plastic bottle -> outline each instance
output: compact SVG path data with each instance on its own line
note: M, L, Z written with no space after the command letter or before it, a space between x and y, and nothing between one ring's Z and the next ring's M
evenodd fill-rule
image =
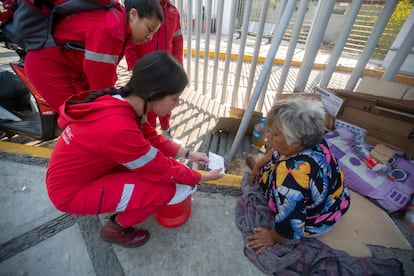
M408 224L411 229L414 229L414 197L412 197L410 202L405 212L405 220Z
M254 127L253 132L251 137L251 141L253 145L259 148L261 148L264 144L265 136L266 136L265 132L265 128L266 120L264 117L261 117L259 121Z

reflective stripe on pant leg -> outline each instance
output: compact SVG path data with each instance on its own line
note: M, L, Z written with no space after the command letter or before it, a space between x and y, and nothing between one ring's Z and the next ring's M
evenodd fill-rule
M124 212L119 212L117 218L120 223L125 226L129 226L136 225L140 223L156 212L159 208L164 207L171 200L175 193L176 189L176 185L165 185L153 183L140 183L138 188L134 191L133 196L130 203L127 208ZM136 201L135 194L139 198Z
M125 211L130 200L135 186L134 184L125 184L122 193L121 198L116 208L115 212Z

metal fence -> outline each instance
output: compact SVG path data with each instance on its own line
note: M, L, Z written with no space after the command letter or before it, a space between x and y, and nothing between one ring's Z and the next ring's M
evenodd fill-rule
M335 0L318 1L314 10L310 8L313 1L303 0L299 1L289 0L272 1L262 0L260 6L254 5L258 1L246 0L205 0L201 1L181 0L175 2L181 13L186 46L187 62L185 66L193 89L223 104L246 109L245 114L234 142L233 152L245 132L254 110L262 110L267 94L273 93L269 98L274 98L274 93L282 93L288 78L288 72L293 68L293 56L300 40L304 41L303 54L294 83L294 90L309 92L316 83L309 84L312 69L317 55L320 50L330 17L335 13ZM372 56L388 22L399 1L389 0L384 2L365 42L358 50L358 59L343 89L353 90ZM355 0L350 3L340 31L325 67L316 85L328 86L337 68L337 62L349 46L353 28L363 10L364 0ZM399 58L383 73L389 80L393 79L412 48L414 43L410 38L399 49ZM275 55L283 42L287 46L283 64L275 65ZM276 91L269 89L269 80L274 72L275 66L279 66ZM273 31L269 33L269 23L274 25ZM307 19L311 10L313 10L312 20ZM269 21L270 10L274 19ZM252 21L256 21L256 26L252 26ZM304 29L308 33L303 36ZM263 50L265 44L269 45ZM353 51L357 48L352 46Z

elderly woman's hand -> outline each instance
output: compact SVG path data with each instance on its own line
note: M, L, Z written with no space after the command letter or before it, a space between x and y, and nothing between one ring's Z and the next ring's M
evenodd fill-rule
M287 239L283 237L278 234L277 233L274 228L256 227L255 226L254 232L255 230L255 234L246 237L248 241L247 246L255 250L257 254L259 254L263 252L268 246L272 246L277 242L283 242L287 240Z
M251 185L258 181L259 177L260 169L257 165L257 163L255 159L251 156L247 156L245 160L246 165L250 168L251 172L250 171L250 176L248 180L249 185Z
M251 171L249 179L249 184L252 185L258 181L259 179L260 169L255 166L255 167L252 168Z

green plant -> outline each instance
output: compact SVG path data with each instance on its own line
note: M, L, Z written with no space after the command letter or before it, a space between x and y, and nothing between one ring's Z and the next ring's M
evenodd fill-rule
M387 24L383 34L379 40L378 45L374 52L374 56L380 57L384 57L389 49L390 49L393 43L401 28L409 16L411 11L414 6L414 1L406 0L401 0L397 5L390 19Z

